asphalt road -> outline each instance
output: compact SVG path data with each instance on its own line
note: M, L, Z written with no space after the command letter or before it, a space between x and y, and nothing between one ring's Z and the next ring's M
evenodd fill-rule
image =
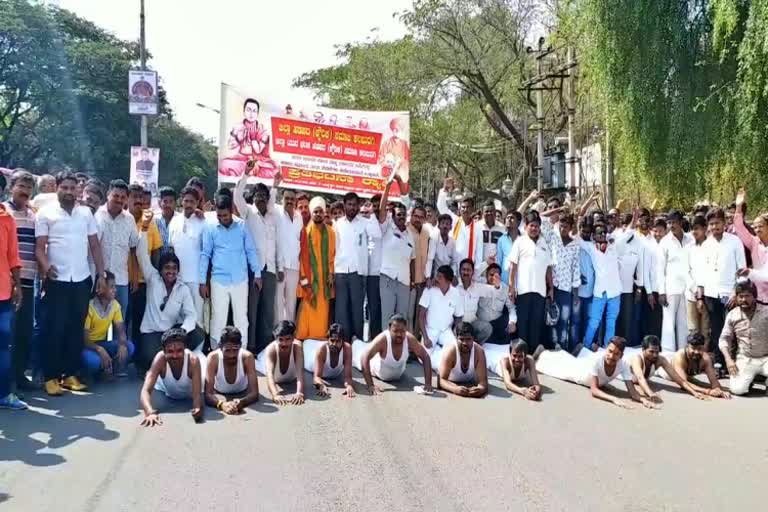
M395 387L384 384L383 396L344 399L337 387L328 401L310 395L306 405L278 408L265 398L265 380L259 381L263 400L239 417L226 417L208 407L205 424L194 424L185 405L159 400L164 426L150 430L139 427L138 380L96 385L88 395L49 399L43 395L28 396L32 409L25 413L0 412L0 510L75 512L98 511L253 510L392 511L624 510L629 511L751 509L765 504L768 402L761 390L746 398L700 402L665 385L663 409L626 411L590 398L586 388L542 377L546 392L542 403L530 403L506 393L498 380L493 380L490 395L482 401L439 394L429 397L414 394L411 388L422 380L420 367L410 364L407 379Z

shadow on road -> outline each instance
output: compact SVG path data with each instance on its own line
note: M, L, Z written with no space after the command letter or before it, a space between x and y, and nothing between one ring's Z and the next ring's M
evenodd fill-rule
M21 414L15 415L13 421L6 422L0 429L0 461L19 461L34 466L51 466L65 463L66 459L58 454L45 452L49 449L53 450L61 448L85 438L90 438L101 441L111 441L117 439L120 434L116 431L107 429L102 421L94 419L78 417L64 417L56 415L45 414L29 410Z

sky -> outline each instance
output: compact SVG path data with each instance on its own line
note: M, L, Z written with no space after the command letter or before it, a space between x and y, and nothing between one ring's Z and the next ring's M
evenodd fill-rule
M145 0L147 46L153 57L147 66L158 72L161 84L167 92L170 105L180 123L212 139L218 138L218 114L195 105L199 103L219 109L220 83L224 82L270 95L290 94L291 101L311 102L311 91L291 91L292 80L304 72L337 64L335 45L375 38L386 40L402 37L406 29L392 14L410 7L413 0L280 0L271 2L260 0ZM124 39L139 40L139 0L60 0L54 2Z

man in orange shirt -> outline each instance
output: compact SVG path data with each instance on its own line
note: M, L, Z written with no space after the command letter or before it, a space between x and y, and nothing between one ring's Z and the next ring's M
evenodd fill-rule
M129 299L129 315L131 339L136 345L136 354L143 353L140 346L142 337L140 328L146 306L146 287L142 273L135 255L130 255L128 264L129 278L131 293ZM151 207L151 195L147 193L142 186L134 183L129 186L128 209L136 221L137 231L141 231L141 227L143 211ZM147 234L148 249L153 263L156 266L163 244L162 238L154 221L149 227ZM152 361L144 361L140 357L136 359L137 368L141 374L145 373Z
M11 379L15 378L11 371L11 362L10 345L12 333L11 324L14 313L21 305L22 293L20 279L21 262L18 250L18 241L15 221L12 213L8 211L5 204L0 204L0 408L15 410L22 410L27 408L27 404L19 399L11 390ZM0 185L0 191L5 188L5 178Z

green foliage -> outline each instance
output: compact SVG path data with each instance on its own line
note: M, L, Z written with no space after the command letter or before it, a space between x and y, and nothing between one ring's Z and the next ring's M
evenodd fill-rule
M0 0L0 146L0 166L21 167L42 171L65 167L88 172L106 181L117 177L128 178L129 147L139 143L139 118L128 114L127 78L129 69L137 67L140 52L137 43L121 40L90 22L62 9L50 8L23 0ZM215 172L215 150L200 136L189 132L174 121L166 100L165 91L160 88L160 116L150 122L150 143L161 143L161 183L181 183L183 173L206 174ZM173 148L176 139L184 139L186 150Z
M568 2L560 14L562 33L579 49L585 86L600 98L615 142L616 165L623 193L632 196L644 190L667 203L689 204L700 198L729 203L739 183L748 185L752 196L763 202L767 191L765 157L767 148L765 134L768 125L768 0L691 0L684 2L661 2L654 0L584 0L579 2Z

